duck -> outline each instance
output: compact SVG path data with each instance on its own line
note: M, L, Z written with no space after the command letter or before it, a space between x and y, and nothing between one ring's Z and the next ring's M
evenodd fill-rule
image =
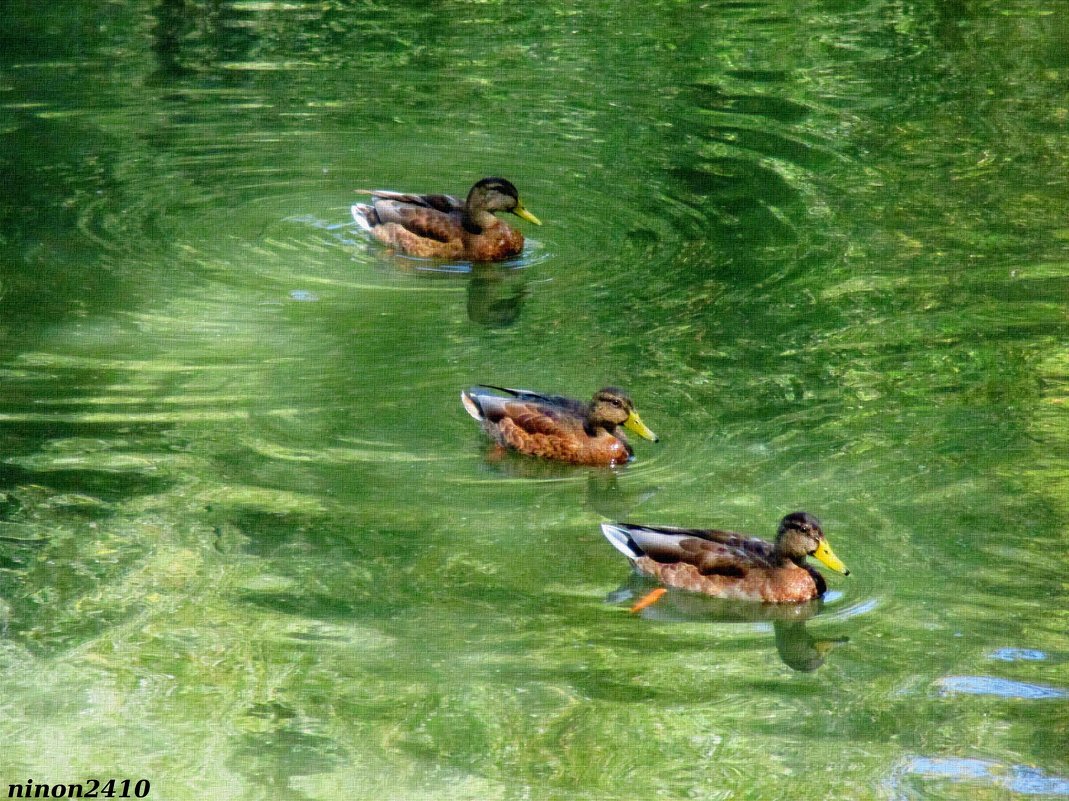
M804 561L810 555L832 570L848 576L850 572L832 550L816 517L804 511L789 513L780 520L775 542L728 531L604 522L600 527L609 542L629 559L636 570L654 578L667 587L688 590L719 598L766 603L802 603L820 598L827 592L827 584L820 572Z
M372 204L357 203L351 207L352 217L359 227L383 243L409 256L480 262L502 261L522 253L524 242L523 234L495 216L495 212L509 212L535 225L541 225L541 221L524 207L514 184L502 177L486 177L474 183L464 200L445 194L414 194L382 190L357 190L372 197Z
M641 420L629 395L621 388L608 386L598 390L589 402L522 389L503 388L492 385L479 385L461 393L462 403L470 415L479 422L498 446L528 455L572 464L611 467L626 463L634 459L634 451L621 428L655 443L659 438Z

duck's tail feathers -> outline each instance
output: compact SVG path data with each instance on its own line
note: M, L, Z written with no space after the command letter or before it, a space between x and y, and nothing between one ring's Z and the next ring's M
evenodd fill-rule
M351 206L351 213L356 224L363 230L370 233L372 229L372 222L377 216L373 207L366 204L357 203Z
M632 537L626 525L613 523L602 523L601 527L603 534L616 549L633 561L640 558L646 554L638 545Z
M466 390L461 392L461 401L467 411L471 417L478 421L483 421L485 416L476 398L471 392Z

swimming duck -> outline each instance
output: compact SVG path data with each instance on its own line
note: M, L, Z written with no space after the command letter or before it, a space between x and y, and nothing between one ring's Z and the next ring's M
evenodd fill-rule
M629 396L620 388L608 387L598 390L589 402L525 390L482 385L461 393L462 404L471 416L482 423L484 429L499 445L529 455L576 464L610 466L625 463L633 458L633 451L620 427L653 442L659 439L640 419ZM507 396L494 394L484 390L495 390Z
M523 207L516 188L510 181L499 177L489 177L476 182L463 201L456 197L442 194L419 195L382 190L361 190L373 197L372 205L356 204L351 207L353 218L359 226L384 243L408 255L425 258L464 259L475 261L496 261L510 258L522 252L524 241L523 234L496 217L495 211L510 212L536 225L541 225L540 219Z
M850 573L829 546L817 518L805 512L793 512L782 519L774 542L726 531L605 523L600 527L610 543L630 559L636 569L657 579L665 585L723 598L771 603L800 603L820 597L827 591L826 581L817 570L805 564L805 556L813 556L829 568L845 575Z

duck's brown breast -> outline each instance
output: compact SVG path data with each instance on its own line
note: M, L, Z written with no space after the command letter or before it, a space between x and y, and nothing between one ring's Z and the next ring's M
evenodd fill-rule
M482 232L475 234L464 231L464 248L466 258L476 261L497 261L511 258L518 255L523 251L524 237L521 232L501 221L495 221L495 225L485 228Z

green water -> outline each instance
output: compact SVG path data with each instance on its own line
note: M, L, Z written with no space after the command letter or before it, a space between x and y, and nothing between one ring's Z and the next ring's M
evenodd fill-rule
M5 2L0 42L0 601L0 796L10 784L149 779L152 799L843 799L1025 799L1069 796L1069 648L1065 546L1069 516L1069 20L1057 2L692 2L71 2ZM826 604L784 621L674 593L641 615L627 614L627 599L644 589L598 531L603 519L730 527L770 536L780 516L801 507L817 515L852 576L832 576ZM637 461L612 473L487 458L486 443L459 403L459 390L479 381L585 395L607 382L626 386L661 443L636 442ZM361 186L463 193L478 176L511 178L543 227L518 223L529 237L524 257L503 266L438 265L396 257L357 236L347 212Z

